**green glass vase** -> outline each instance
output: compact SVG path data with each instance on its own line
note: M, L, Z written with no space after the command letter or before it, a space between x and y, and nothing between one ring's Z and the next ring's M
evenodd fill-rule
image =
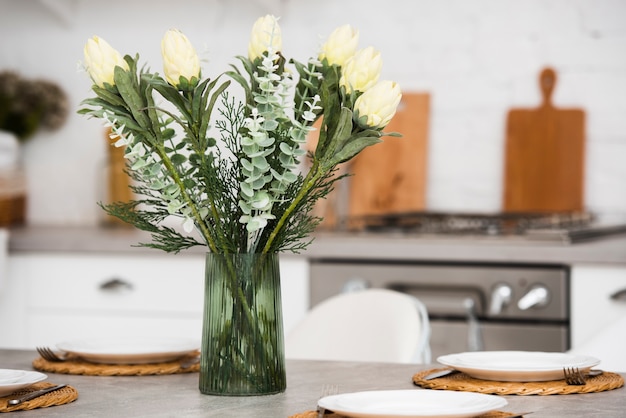
M206 271L199 388L202 394L242 396L274 394L286 390L286 380L280 278L278 254L256 254L252 253L226 254L208 253L206 257Z

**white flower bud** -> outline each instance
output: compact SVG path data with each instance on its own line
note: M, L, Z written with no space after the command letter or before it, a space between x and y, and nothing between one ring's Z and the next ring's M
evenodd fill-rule
M282 39L281 30L276 17L269 14L260 18L254 23L251 34L250 41L248 47L248 58L252 61L263 56L263 54L267 51L274 53L281 51L282 47Z
M319 54L319 60L322 61L326 58L328 65L334 65L343 66L347 60L353 56L357 50L359 35L359 31L348 25L344 25L335 29L331 34L324 45L323 45Z
M114 70L117 65L127 71L129 70L128 65L119 52L113 48L103 39L93 35L87 42L84 48L84 56L86 68L92 80L97 86L102 88L106 82L111 85L115 85L114 78Z
M167 31L162 40L161 45L161 51L163 60L165 77L170 84L177 87L180 85L180 78L182 77L187 80L187 83L192 84L192 79L198 80L200 76L200 65L198 56L193 46L186 36L180 30L172 29Z
M364 128L383 129L391 120L395 114L398 106L401 100L402 94L399 85L392 81L385 80L377 83L356 99L354 116L358 124ZM366 117L364 124L363 117Z
M378 81L382 68L382 59L379 52L372 47L369 47L358 51L349 59L342 68L342 75L340 81L340 85L345 87L347 92L357 91L364 92L372 86Z

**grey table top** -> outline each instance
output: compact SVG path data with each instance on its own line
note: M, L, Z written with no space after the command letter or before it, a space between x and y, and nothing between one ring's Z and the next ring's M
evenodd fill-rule
M248 397L221 397L202 395L198 390L198 375L194 373L168 376L111 377L48 374L48 381L54 383L66 383L78 389L79 397L74 403L42 409L19 412L19 418L43 417L51 418L102 417L235 417L241 418L254 417L286 418L296 413L313 409L324 384L337 385L340 393L369 390L395 390L408 389L423 390L412 385L411 377L415 372L432 367L432 365L415 365L306 361L288 360L287 365L288 386L286 392L276 395ZM606 392L576 395L528 396L505 396L509 403L503 410L514 412L532 412L531 418L575 416L580 417L623 417L626 410L626 389L622 388ZM32 370L31 362L36 356L35 351L17 350L0 350L0 368Z

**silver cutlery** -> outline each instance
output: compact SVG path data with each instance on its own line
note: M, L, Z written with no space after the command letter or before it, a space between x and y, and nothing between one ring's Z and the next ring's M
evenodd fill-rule
M18 405L24 402L29 401L38 397L46 394L63 388L67 386L66 384L62 384L35 391L15 398L8 401L8 405L13 406Z
M48 347L43 346L41 347L36 347L36 351L38 352L41 357L48 361L55 362L59 362L66 361L67 359L67 354L58 354Z
M570 368L564 368L564 379L568 385L586 385L586 378L600 375L604 372L599 369L592 369L585 373L581 372L579 368L572 367Z
M437 371L429 374L422 378L424 380L429 380L442 377L447 376L458 373L460 373L460 371L452 368L453 369L446 369Z
M565 382L569 385L586 385L586 379L579 369L574 367L567 367L563 369Z

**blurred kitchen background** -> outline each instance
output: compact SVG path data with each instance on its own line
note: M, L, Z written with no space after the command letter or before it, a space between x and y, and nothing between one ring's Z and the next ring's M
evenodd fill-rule
M618 0L182 0L175 2L159 0L0 0L0 71L12 70L29 79L46 79L59 85L69 98L70 114L64 126L54 131L41 130L20 146L27 184L27 203L24 227L10 230L5 280L0 280L0 346L27 347L76 336L153 332L187 335L198 331L202 304L203 252L174 256L132 248L138 237L100 228L104 215L96 203L106 198L108 148L101 123L75 114L81 100L91 96L89 78L80 66L86 39L97 34L122 53L137 54L155 70L161 71L160 40L167 29L178 28L188 36L203 59L204 76L224 71L237 54L246 54L251 25L259 16L269 13L280 16L285 55L305 62L336 27L348 23L360 30L360 47L373 46L381 51L384 62L382 78L397 81L407 96L398 120L406 137L395 144L421 144L405 152L400 149L401 165L392 158L379 169L362 163L363 179L392 179L382 190L399 191L410 202L400 208L438 213L499 214L503 209L508 112L512 109L537 109L543 101L538 76L548 66L557 74L551 103L558 108L585 112L569 147L560 143L555 159L576 148L581 164L558 163L572 166L582 177L572 183L581 200L574 212L624 220L626 213L626 1ZM598 325L626 327L626 240L624 236L577 244L555 241L486 240L472 236L441 241L400 234L393 228L381 234L322 234L304 255L281 257L285 331L292 329L312 305L349 287L383 286L412 293L426 301L433 325L433 354L483 348L566 350L573 346L608 360L609 354L584 347L589 342L623 352L623 346L598 341L615 333ZM397 187L393 181L410 179L420 177L414 186ZM398 178L389 175L384 167L407 169ZM488 236L502 221L480 227ZM384 200L379 188L374 197Z
M510 108L534 108L542 102L537 78L543 67L550 66L559 74L552 101L557 107L585 109L587 115L584 189L586 210L596 213L626 213L626 54L626 3L619 0L454 0L391 0L384 3L372 0L235 0L183 0L179 2L134 0L98 2L83 0L0 0L0 70L13 70L28 78L45 78L58 84L69 96L71 114L64 127L54 132L40 131L22 147L28 182L28 225L96 225L103 215L96 202L102 199L107 150L100 123L75 114L81 100L91 95L89 78L81 68L84 41L97 34L123 53L140 53L142 60L161 72L160 39L168 28L179 28L191 39L204 60L204 74L217 74L234 61L233 55L245 54L251 25L257 17L270 12L280 17L286 54L302 60L317 52L320 43L337 26L349 23L360 30L361 47L371 45L382 51L384 62L382 78L396 80L405 92L427 93L431 95L427 154L425 203L428 210L495 212L501 209L506 115Z

